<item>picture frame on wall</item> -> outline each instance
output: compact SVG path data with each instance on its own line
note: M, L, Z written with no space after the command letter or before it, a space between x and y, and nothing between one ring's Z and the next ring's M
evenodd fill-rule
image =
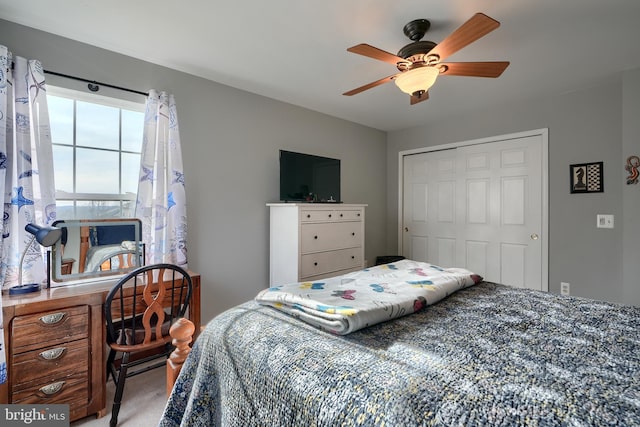
M570 165L570 193L595 193L604 191L603 178L603 162L593 162L591 163L574 164Z

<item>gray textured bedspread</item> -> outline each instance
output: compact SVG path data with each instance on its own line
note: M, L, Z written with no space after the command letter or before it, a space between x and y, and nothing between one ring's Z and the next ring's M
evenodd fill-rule
M640 308L519 289L483 282L454 294L420 312L342 336L327 334L272 308L249 302L227 311L211 321L195 343L165 409L160 426L401 426L424 425L455 426L640 426Z

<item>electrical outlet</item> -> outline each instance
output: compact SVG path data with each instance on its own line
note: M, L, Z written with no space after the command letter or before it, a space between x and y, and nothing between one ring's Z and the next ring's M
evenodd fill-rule
M561 290L560 288L561 295L570 295L570 283L566 282L561 282Z
M608 214L597 214L597 228L614 228L614 215Z

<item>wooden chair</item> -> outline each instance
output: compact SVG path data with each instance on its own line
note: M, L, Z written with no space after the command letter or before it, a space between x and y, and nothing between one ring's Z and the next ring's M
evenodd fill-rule
M169 332L171 326L180 318L184 317L190 300L192 289L191 277L185 270L175 265L167 264L156 264L138 268L125 276L114 286L107 296L104 305L107 333L107 342L110 348L107 363L107 375L111 375L116 386L110 426L116 426L126 378L158 367L165 366L167 358L173 349Z

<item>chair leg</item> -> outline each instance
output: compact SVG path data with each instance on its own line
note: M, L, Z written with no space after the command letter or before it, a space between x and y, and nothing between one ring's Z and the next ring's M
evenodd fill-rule
M111 349L110 349L106 365L106 370L107 380L108 382L108 377L111 376L115 384L117 383L116 374L116 370L114 364L115 359L117 352Z
M125 353L122 355L122 359L120 367L117 378L115 394L112 409L112 413L110 423L110 427L116 427L119 411L121 404L128 366L129 357L129 353Z

